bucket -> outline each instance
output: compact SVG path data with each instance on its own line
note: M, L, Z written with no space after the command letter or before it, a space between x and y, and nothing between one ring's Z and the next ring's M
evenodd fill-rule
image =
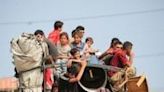
M83 89L88 92L94 92L101 88L105 88L105 87L107 83L107 75L104 69L99 67L91 66L87 66L85 69L85 70L81 79L78 83L82 89Z

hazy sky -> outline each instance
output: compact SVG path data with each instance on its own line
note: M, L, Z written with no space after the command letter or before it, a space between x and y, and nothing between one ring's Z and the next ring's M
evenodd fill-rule
M164 44L164 0L0 0L0 44L1 42L0 51L0 77L8 76L12 76L14 72L13 71L14 65L13 67L12 60L10 50L10 41L13 37L17 37L19 35L23 32L33 32L37 29L42 29L47 34L52 30L54 22L57 20L61 20L64 22L64 26L63 30L70 34L73 29L78 25L82 25L86 28L85 37L90 36L94 38L94 47L99 48L102 53L110 45L110 40L114 37L118 37L122 42L127 41L131 41L134 45L135 59L134 64L137 68L138 75L146 74L149 84L150 92L164 92L164 73L161 71L164 70L164 48L163 50Z

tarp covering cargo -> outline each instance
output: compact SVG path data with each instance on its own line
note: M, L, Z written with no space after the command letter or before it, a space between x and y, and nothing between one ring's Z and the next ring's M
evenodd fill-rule
M12 39L11 44L11 51L13 54L14 63L18 72L21 71L29 70L29 69L40 66L43 58L43 55L47 54L48 50L46 49L45 48L46 44L44 43L40 43L37 41L36 40L34 35L33 34L23 33L22 35L17 38Z

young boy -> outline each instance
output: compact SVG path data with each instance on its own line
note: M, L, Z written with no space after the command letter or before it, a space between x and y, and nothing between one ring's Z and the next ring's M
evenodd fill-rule
M71 82L76 82L80 80L84 71L85 67L86 67L87 63L85 59L81 59L80 51L78 49L74 48L72 49L71 49L70 53L72 56L72 60L71 58L68 62L68 66L67 64L68 68L68 72L70 80L69 81L69 82L73 83Z
M62 31L63 22L59 21L56 21L54 24L54 30L48 35L48 39L56 45L58 44L56 43L58 43L60 39L58 38L60 38L60 34Z
M110 65L110 61L112 60L114 54L118 51L122 49L122 42L120 42L117 38L113 38L111 42L111 44L110 48L107 49L103 54L99 56L99 60L104 61L105 64Z
M69 80L67 81L66 81L62 79L59 80L59 88L60 92L81 92L79 87L78 86L78 80L79 82L82 76L84 71L87 64L87 63L86 61L81 59L80 55L80 51L78 49L74 48L70 50L70 52L72 56L72 60L71 58L68 62L67 68L68 67L66 75L65 73L66 78L67 76Z
M39 29L40 30L36 30L35 33L34 33L39 41L43 40L43 41L47 43L49 55L47 58L48 59L45 63L45 64L49 64L53 63L58 55L57 49L55 45L50 41L48 40L50 39L45 38L44 32L43 31ZM50 68L46 68L44 71L44 75L43 73L44 77L44 84L43 82L44 92L46 89L46 92L50 92L52 88L53 83L54 85L54 80L53 75L54 77L53 71L54 73L54 69Z
M83 38L84 37L85 29L83 26L80 25L76 27L76 29L79 33L80 31L81 38Z
M105 56L111 54L109 55L113 55L114 50L117 44L120 44L118 43L122 44L120 40L117 38L113 38L111 41L110 47L101 55L99 57L100 60L104 58Z
M119 85L120 83L124 78L121 76L125 75L125 81L126 79L127 81L127 77L131 77L135 75L135 69L131 67L133 62L133 57L132 48L133 44L131 42L128 41L124 42L123 47L123 48L115 53L113 57L111 63L110 61L110 65L124 69L126 72L125 74L123 73L118 71L118 72L113 71L109 71L108 74L112 81L114 86L117 87L118 87L118 83ZM129 58L126 57L128 56Z

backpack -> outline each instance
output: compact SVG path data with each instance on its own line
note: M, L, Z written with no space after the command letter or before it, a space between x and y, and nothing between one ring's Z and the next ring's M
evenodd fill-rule
M14 61L13 62L15 66L17 71L19 72L29 70L33 68L41 66L43 58L47 56L48 54L48 48L46 43L44 42L38 42L35 37L35 35L27 33L22 33L19 37L15 38L12 39L10 43L11 51L13 58Z

